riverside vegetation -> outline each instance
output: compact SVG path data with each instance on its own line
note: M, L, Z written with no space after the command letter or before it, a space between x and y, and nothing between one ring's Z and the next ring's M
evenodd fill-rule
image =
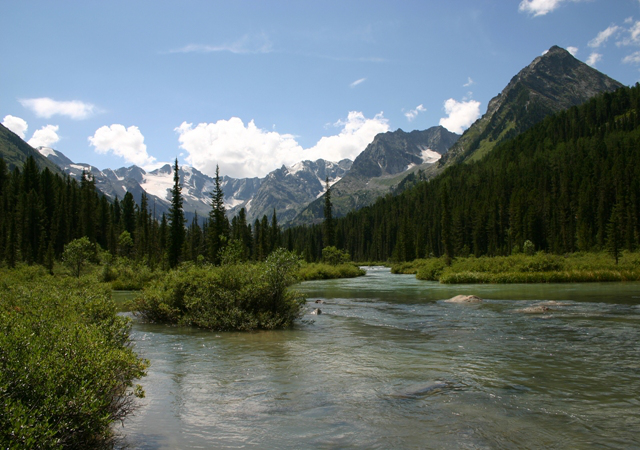
M118 315L108 285L96 283L95 277L53 277L43 268L38 266L9 269L0 269L0 393L0 447L5 448L103 448L112 444L114 436L111 426L114 421L121 421L135 409L135 398L144 396L143 390L133 382L145 375L147 362L135 355L129 340L130 320Z
M529 255L521 253L508 256L455 258L452 262L445 257L414 260L410 262L393 264L392 273L416 274L417 279L441 282L445 284L496 283L534 283L640 281L640 253L622 252L617 263L608 253L575 253L562 256L539 252Z

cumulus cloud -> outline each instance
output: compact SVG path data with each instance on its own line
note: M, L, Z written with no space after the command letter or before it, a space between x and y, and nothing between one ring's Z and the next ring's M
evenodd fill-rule
M55 115L59 115L66 116L75 120L81 120L90 117L95 111L95 106L91 104L76 100L72 101L57 101L46 97L41 98L27 99L19 99L20 103L25 107L33 111L38 117L49 118Z
M24 139L28 126L27 122L21 118L10 115L8 115L3 118L2 125L3 125L17 135L22 139Z
M598 33L598 35L588 43L588 46L592 48L598 48L602 45L613 35L621 29L616 25L611 25L606 29Z
M353 88L357 86L367 80L365 79L367 78L361 78L355 81L350 84L350 87Z
M331 161L338 161L346 158L353 160L361 153L377 134L387 132L389 129L388 121L384 117L382 112L376 115L372 118L366 118L362 112L351 111L348 115L347 119L336 122L335 126L342 127L341 131L336 135L321 138L315 146L305 150L299 156L294 162L302 160L315 160L321 158Z
M622 62L626 64L640 64L640 51L637 51L623 58Z
M46 125L40 129L35 131L32 137L27 143L34 148L41 147L51 147L60 140L57 132L59 128L57 125Z
M221 173L234 177L262 177L271 171L283 165L291 165L302 160L315 160L319 158L336 161L346 158L353 159L368 145L376 134L388 131L389 127L387 121L381 113L372 118L367 118L360 112L350 112L346 120L337 121L334 125L341 128L338 134L322 138L311 148L303 149L292 134L283 134L258 128L253 120L246 125L237 117L212 123L201 123L195 126L191 123L184 122L175 129L179 136L180 147L188 153L186 160L189 164L201 171L210 175L214 175L216 165L219 165Z
M96 131L93 136L88 137L90 144L94 146L96 153L105 154L111 151L117 156L124 158L126 162L140 166L152 164L156 159L148 155L146 147L144 143L144 137L137 126L131 126L127 128L120 124L112 124L110 127L103 126Z
M201 53L224 52L230 52L236 54L249 54L270 53L274 47L267 35L263 33L262 34L250 35L248 34L243 36L238 40L217 45L189 44L183 47L177 49L169 50L169 53Z
M448 117L440 119L439 124L448 129L449 131L460 134L476 120L480 117L480 102L473 100L459 102L452 98L445 101L444 106L445 112L448 116Z
M591 53L586 62L589 66L595 67L598 62L602 60L602 54L601 54L594 52L592 53Z
M531 14L535 16L541 16L553 11L559 7L563 3L569 1L578 2L583 0L522 0L519 5L519 11Z
M566 50L573 56L575 57L578 52L579 49L577 47L573 46L568 46Z
M468 77L468 79L467 83L463 84L463 87L468 87L476 83L474 81L471 77Z
M416 108L409 111L403 114L406 116L409 122L413 121L418 115L421 112L425 112L426 108L421 104L416 107Z
M632 45L636 46L640 45L640 21L636 21L635 23L625 21L625 23L631 23L631 26L629 28L623 29L623 37L615 43L618 47Z

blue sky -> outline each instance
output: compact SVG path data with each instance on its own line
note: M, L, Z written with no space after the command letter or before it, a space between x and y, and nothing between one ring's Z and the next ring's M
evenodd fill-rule
M4 51L0 71L0 120L32 144L54 147L75 161L110 169L135 164L148 168L176 159L212 175L218 163L222 174L236 177L263 176L272 169L304 159L353 159L380 132L401 128L406 131L440 125L460 133L485 111L488 101L502 90L513 75L554 44L569 49L578 58L628 86L640 80L640 0L577 0L321 1L92 1L3 1L0 18L0 39Z

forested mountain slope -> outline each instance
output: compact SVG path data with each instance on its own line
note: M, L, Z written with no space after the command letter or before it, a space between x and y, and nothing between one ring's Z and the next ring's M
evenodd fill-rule
M554 45L549 51L539 57L513 77L504 90L489 102L486 113L469 128L439 163L440 168L457 162L480 159L494 148L498 143L516 136L551 114L576 106L601 93L614 91L623 85L573 57L568 51Z
M3 159L9 170L13 170L16 166L21 169L29 156L33 157L38 167L42 169L47 168L54 173L61 173L60 169L53 163L43 156L12 131L0 123L0 157Z
M388 196L365 208L336 221L337 245L348 250L356 260L409 260L430 255L504 255L522 247L526 240L532 241L536 249L560 254L577 251L599 250L611 246L635 250L640 244L640 85L601 95L578 107L574 107L547 118L516 138L502 143L480 161L451 166L431 181L422 182L396 197ZM301 251L312 253L323 246L320 227L302 227L291 230L288 239Z

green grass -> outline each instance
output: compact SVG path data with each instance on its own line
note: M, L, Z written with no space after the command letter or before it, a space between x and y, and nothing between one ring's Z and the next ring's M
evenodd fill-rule
M415 273L418 279L436 281L446 284L489 283L552 283L577 282L640 281L640 253L624 253L617 265L612 257L605 253L577 253L564 256L552 255L540 252L531 256L521 254L503 257L455 258L448 267L443 258L433 258L405 263L394 266L394 273Z
M365 275L366 271L351 263L347 263L336 265L332 265L321 263L306 263L296 273L297 277L302 281L331 279L346 278L353 278Z

